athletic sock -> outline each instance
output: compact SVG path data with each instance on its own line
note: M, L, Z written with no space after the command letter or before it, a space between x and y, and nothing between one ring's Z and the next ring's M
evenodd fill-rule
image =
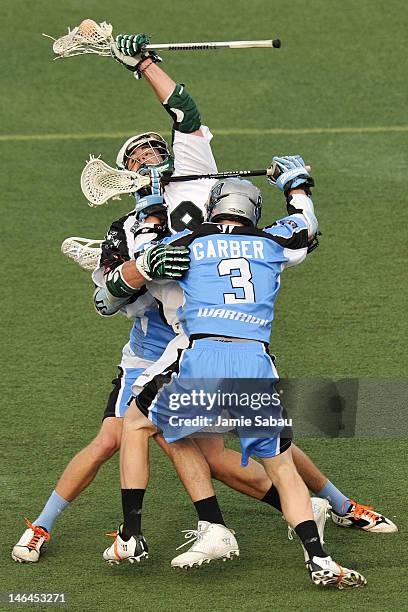
M71 503L62 497L54 490L50 496L43 509L39 516L33 521L33 525L40 526L50 533L52 530L54 523L62 511L67 508Z
M122 504L124 520L122 529L120 534L122 539L126 541L130 539L130 537L142 534L141 533L141 519L143 500L145 492L145 489L121 489L122 499Z
M315 556L323 558L329 556L322 547L316 523L312 520L308 520L300 523L295 527L295 531L301 540L304 547L309 555L310 559Z
M272 485L263 498L259 499L269 505L270 505L276 509L280 512L282 512L282 511L279 494L278 491L274 485Z
M200 500L194 503L194 505L198 514L199 521L206 521L211 523L215 523L225 525L225 524L216 496L214 496Z
M327 499L330 503L335 513L339 515L345 515L349 509L352 504L349 498L347 497L339 490L328 480L326 484L317 494L318 497Z

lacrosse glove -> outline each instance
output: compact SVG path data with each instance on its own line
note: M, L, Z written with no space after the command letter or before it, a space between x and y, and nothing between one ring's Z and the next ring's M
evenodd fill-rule
M143 169L143 167L139 174L150 174L151 180L151 184L149 188L144 187L138 192L133 193L137 204L135 206L136 219L141 222L148 216L152 214L158 214L158 216L162 216L166 211L166 206L164 201L163 190L161 184L161 177L159 172L155 167Z
M182 246L159 245L161 244L147 248L141 255L136 258L136 266L138 270L147 280L162 279L176 280L181 278L185 275L189 268L190 264L189 248Z
M143 60L150 57L155 63L161 62L162 58L153 50L146 50L144 46L150 43L150 37L146 34L141 33L136 35L127 35L119 34L111 45L111 54L113 58L129 70L133 72L136 79L140 79L142 75L138 67Z
M273 157L273 161L276 165L280 175L267 177L268 181L282 191L283 191L286 196L290 190L298 188L305 190L306 193L310 194L310 188L314 186L314 181L307 171L303 160L301 156L295 155L296 156Z

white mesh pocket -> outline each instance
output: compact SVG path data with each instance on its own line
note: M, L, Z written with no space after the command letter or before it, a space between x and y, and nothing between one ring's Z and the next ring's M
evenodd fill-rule
M64 240L61 246L61 252L74 261L83 269L87 271L94 271L98 266L101 253L101 248L102 240L94 240L78 237L71 237Z
M72 30L68 29L68 34L53 41L53 50L56 55L60 57L68 57L81 54L92 53L104 56L110 56L110 45L113 40L112 35L112 25L105 22L99 24L90 19L86 19L77 27Z
M122 194L126 194L136 192L141 186L146 186L150 184L150 176L141 176L134 172L130 171L113 169L99 158L95 158L91 156L84 169L81 176L81 188L83 193L87 199L90 206L95 207L103 204L112 198L118 198Z

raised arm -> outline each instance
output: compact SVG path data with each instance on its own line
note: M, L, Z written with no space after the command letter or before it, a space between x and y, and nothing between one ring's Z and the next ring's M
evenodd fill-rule
M188 92L184 85L175 82L158 64L161 60L155 51L143 49L143 45L149 42L149 38L146 34L118 35L111 46L112 57L134 73L135 77L139 79L143 76L174 121L174 130L202 137L201 122L200 114L194 101Z
M264 229L277 242L284 248L287 261L284 267L288 267L300 263L305 258L307 253L317 247L318 223L314 211L314 207L311 197L311 188L315 184L306 169L301 156L288 156L273 159L280 167L281 173L278 179L269 179L267 180L285 194L288 216L282 218Z
M314 181L305 166L303 159L298 155L293 156L275 157L272 160L279 166L281 173L277 179L268 177L268 182L275 186L284 193L286 200L288 214L302 216L307 228L308 241L313 243L318 233L318 223L314 211L314 207L311 198L311 189L314 185Z

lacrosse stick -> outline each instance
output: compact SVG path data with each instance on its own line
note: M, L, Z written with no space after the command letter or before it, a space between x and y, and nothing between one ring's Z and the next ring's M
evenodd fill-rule
M69 237L63 241L61 248L61 252L69 258L76 262L81 268L87 271L94 271L98 266L101 253L101 248L102 240L94 240L78 237Z
M120 199L120 195L132 193L137 191L142 187L149 186L151 181L149 175L142 175L132 171L114 169L98 158L90 156L81 175L81 189L88 201L89 206L94 207L100 206L111 199Z
M142 187L150 186L150 175L141 175L136 172L124 170L118 170L109 166L99 158L91 157L87 162L81 176L81 189L91 207L97 207L112 199L120 199L120 195L137 192ZM164 186L169 183L204 179L219 179L231 177L269 176L277 180L281 172L275 161L269 168L257 170L242 170L228 171L216 173L175 176L165 176L161 179ZM310 173L311 167L306 165L306 170Z
M110 46L115 41L112 34L113 26L105 22L99 24L90 19L86 19L78 26L72 29L68 28L68 34L57 39L44 33L43 35L53 40L53 51L57 57L53 59L90 53L97 54L101 56L111 56ZM278 39L273 40L243 41L211 42L175 43L145 44L144 49L176 51L207 50L212 50L226 48L232 49L241 48L280 48L282 42Z

